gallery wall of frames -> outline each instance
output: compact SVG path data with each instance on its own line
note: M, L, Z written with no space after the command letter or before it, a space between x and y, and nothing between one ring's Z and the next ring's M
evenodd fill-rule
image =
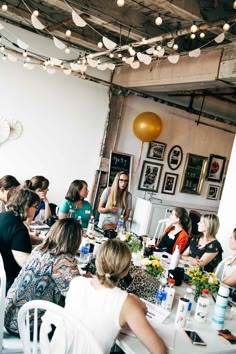
M212 200L220 200L222 193L228 162L224 156L212 154L208 156L203 156L182 151L182 147L178 145L168 146L166 143L157 141L151 141L149 144L146 157L143 162L139 180L138 190L141 190L155 193L159 192L164 194L175 195L177 183L179 178L181 179L179 192L196 195L201 195L203 185L207 180L208 186L205 198ZM180 177L178 170L182 165L184 164L183 172ZM161 186L160 184L161 174L165 175ZM183 158L185 152L186 154L185 162Z

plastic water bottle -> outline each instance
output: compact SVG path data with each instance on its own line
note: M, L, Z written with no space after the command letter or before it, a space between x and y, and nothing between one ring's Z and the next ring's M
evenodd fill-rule
M69 208L69 218L74 218L75 216L75 210L71 205Z
M91 214L88 225L87 230L87 235L89 236L93 236L94 230L94 218L93 214Z
M202 323L206 321L208 313L209 305L209 292L207 289L203 289L202 291L202 295L198 298L198 300L195 312L194 319Z
M173 270L174 269L178 266L180 255L180 249L179 245L177 245L173 254L171 258L171 261L169 266L169 270Z
M193 292L192 288L188 287L186 290L186 292L184 297L188 299L189 301L187 315L186 319L189 323L191 318L191 314L193 303Z
M80 253L79 262L83 264L87 264L89 261L89 257L90 257L89 255L90 245L89 244L82 246L82 247L80 251Z
M122 239L124 235L124 219L123 215L121 215L118 221L117 226L117 236Z
M165 289L166 285L166 278L161 278L161 282L159 287L156 292L155 296L155 300L157 305L161 306L163 298L163 293L164 295L165 301L166 299L166 293Z
M165 308L167 311L171 311L175 294L175 290L174 286L175 284L175 280L171 278L168 279L168 284L166 289L167 295L166 304Z
M216 330L220 330L223 328L225 315L227 307L229 294L230 291L228 287L223 285L220 285L218 292L214 309L214 312L212 320L212 325Z
M187 315L189 300L185 298L180 298L179 301L177 311L176 313L175 324L176 325L180 327L184 327L185 325Z

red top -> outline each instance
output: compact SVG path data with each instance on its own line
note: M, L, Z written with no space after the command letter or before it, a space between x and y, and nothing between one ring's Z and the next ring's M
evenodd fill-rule
M174 245L172 249L172 254L173 254L177 245L180 247L180 254L182 253L187 245L189 238L189 237L187 233L183 228L175 241ZM173 225L169 225L171 226L167 227L157 244L156 243L155 247L158 247L159 244L162 239L165 235L167 233L173 228Z

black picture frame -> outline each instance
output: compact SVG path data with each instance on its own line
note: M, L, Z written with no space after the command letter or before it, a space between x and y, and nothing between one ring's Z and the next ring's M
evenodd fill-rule
M211 154L209 158L209 162L208 163L206 179L209 181L217 182L221 182L223 177L224 170L226 161L226 157L218 155Z
M179 175L177 174L166 172L165 174L161 193L173 195L175 194L176 187Z
M171 170L175 170L179 168L182 162L183 158L183 152L182 148L178 145L174 145L170 150L168 154L168 156L167 160L168 166Z
M147 158L158 160L162 160L164 159L164 155L166 147L167 144L161 142L155 141L150 141L149 144L147 154Z
M207 195L207 199L214 200L218 200L220 195L220 186L218 185L211 185L211 183L208 187Z
M163 165L144 160L140 176L138 188L139 190L157 192L158 190L161 175L162 171Z

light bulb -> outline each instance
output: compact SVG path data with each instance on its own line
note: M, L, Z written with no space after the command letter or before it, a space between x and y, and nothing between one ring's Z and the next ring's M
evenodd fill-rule
M125 0L117 0L117 6L119 7L123 7L125 3Z
M234 9L236 9L236 1L234 1L233 6Z
M122 57L122 61L124 61L125 62L127 58L126 57Z
M102 41L98 42L97 46L99 47L97 48L102 48L103 47L103 43L101 42Z
M22 54L24 58L25 57L26 59L27 55L27 52L25 50Z
M197 28L196 24L193 23L190 29L190 30L192 33L196 33L198 30L198 26Z
M1 46L0 50L3 51L5 50L5 47L3 46Z
M158 26L162 24L163 21L161 17L160 16L159 14L158 16L155 20L155 24Z
M8 8L7 4L3 4L1 7L2 11L7 11L8 9Z
M120 54L119 52L118 57L121 58L122 56L121 52Z
M68 29L68 31L67 29L65 33L67 37L70 37L71 35L71 30Z
M39 11L38 10L34 10L33 13L34 16L38 17L39 15Z
M114 58L114 54L112 53L110 53L109 57L112 58Z
M65 53L68 54L70 53L70 49L68 47L65 49Z
M174 50L177 50L178 48L178 44L174 44L173 47Z
M81 64L81 61L79 60L77 60L77 64Z
M200 33L200 38L204 39L203 38L205 37L205 33L203 32Z
M196 37L197 36L193 33L190 35L191 39L195 39Z
M26 59L28 62L31 60L30 57L27 56Z
M226 22L223 26L223 30L226 31L228 31L230 29L230 25L227 23Z

